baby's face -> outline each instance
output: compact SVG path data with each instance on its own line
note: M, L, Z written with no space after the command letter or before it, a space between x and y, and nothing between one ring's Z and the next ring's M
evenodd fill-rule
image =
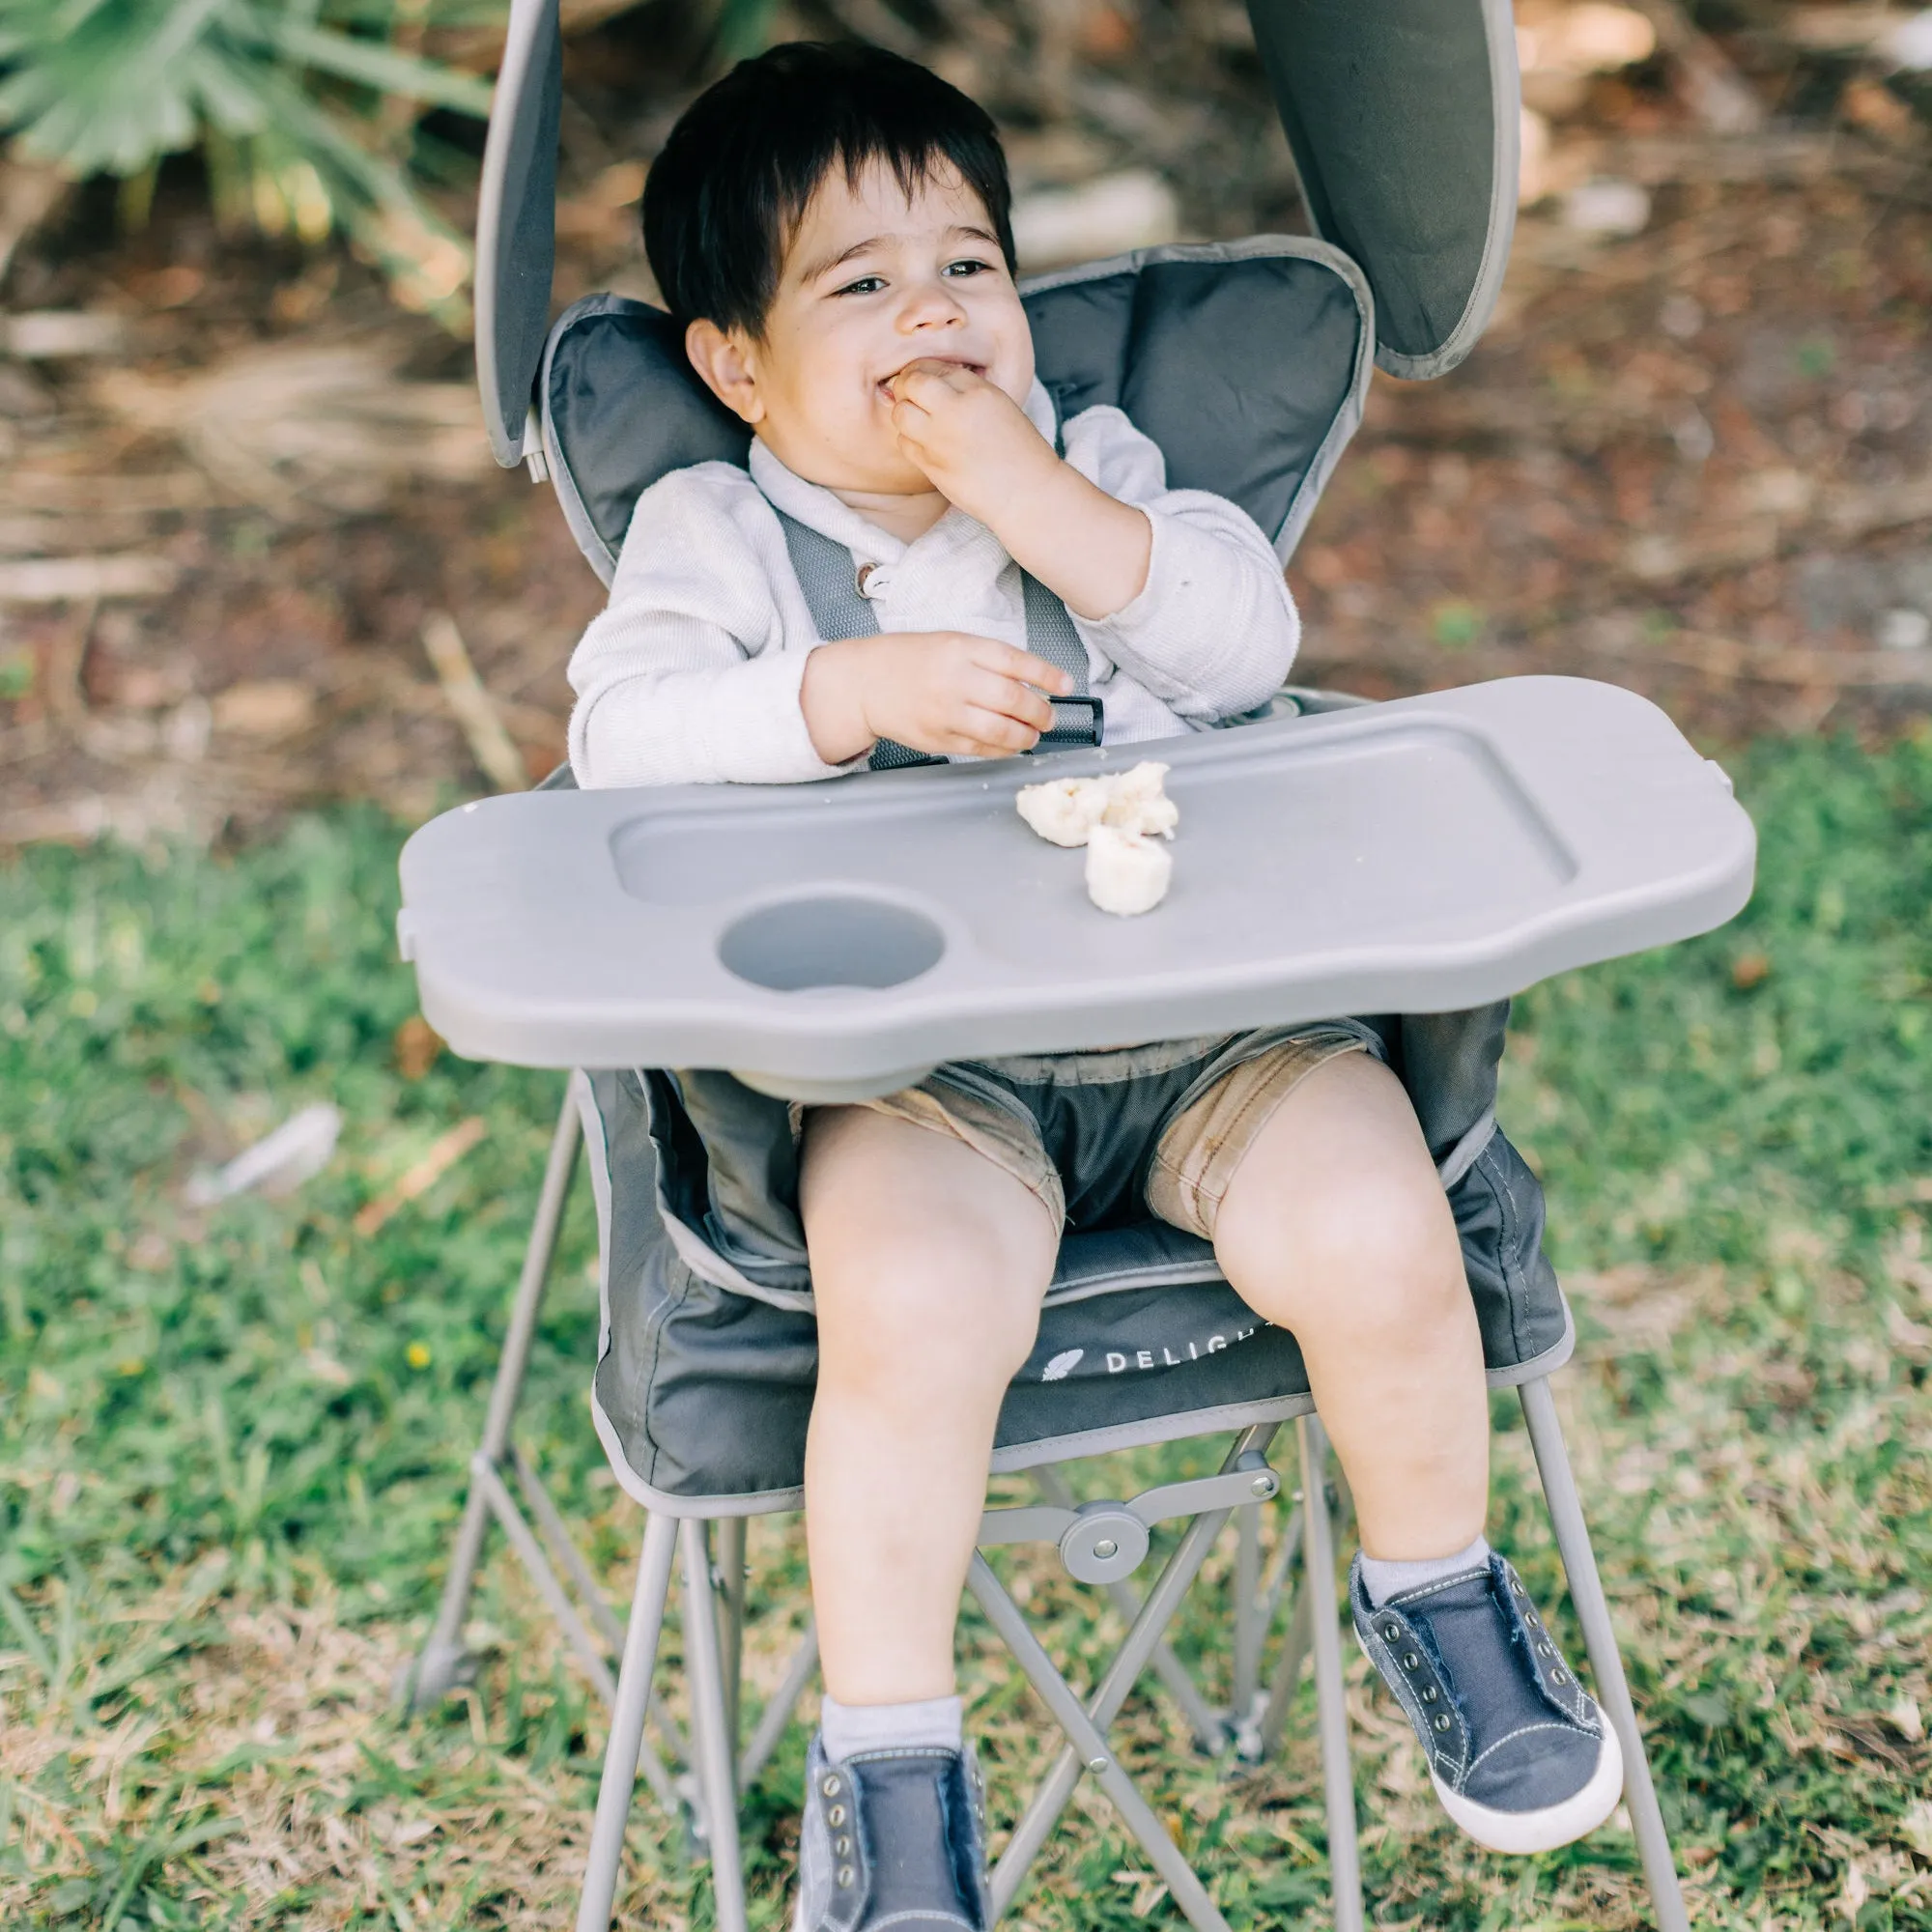
M891 380L913 361L935 359L965 364L1022 405L1034 380L1034 356L1028 322L984 208L972 188L948 169L906 195L888 167L877 163L863 172L855 188L836 166L811 199L786 255L762 339L735 331L726 339L736 357L707 356L695 339L692 356L725 400L793 472L838 492L915 497L932 489L928 478L900 452L892 422ZM734 359L743 363L740 381L719 381L718 364Z

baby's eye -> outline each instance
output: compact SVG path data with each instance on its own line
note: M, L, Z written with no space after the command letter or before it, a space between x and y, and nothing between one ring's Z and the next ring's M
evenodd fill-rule
M975 258L964 258L948 265L943 272L948 276L964 277L991 271L991 264Z
M838 296L853 295L867 295L877 292L886 286L884 278L878 275L866 275L836 290L835 294Z

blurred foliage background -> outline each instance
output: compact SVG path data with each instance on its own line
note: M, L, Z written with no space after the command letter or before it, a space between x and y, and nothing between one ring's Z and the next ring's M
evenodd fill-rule
M559 1083L452 1061L418 1020L391 929L399 841L433 810L541 775L560 754L568 649L602 596L548 496L488 463L468 344L468 235L503 6L487 0L0 0L0 1923L37 1927L532 1928L568 1919L602 1744L603 1714L499 1546L478 1596L479 1685L420 1724L396 1721L388 1686L425 1629L485 1399ZM1378 384L1290 575L1307 622L1301 674L1379 696L1529 670L1607 676L1654 696L1731 768L1763 834L1758 898L1725 933L1538 987L1519 1005L1503 1116L1541 1171L1582 1343L1560 1394L1699 1924L1749 1932L1921 1932L1932 1925L1932 183L1926 134L1932 14L1847 0L1519 0L1529 166L1505 300L1476 355L1437 385ZM1009 151L1032 266L1154 242L1306 226L1238 0L568 0L557 302L600 287L649 296L635 223L648 162L682 103L726 62L773 38L852 34L927 60L993 108ZM1357 1667L1350 1693L1378 1922L1617 1931L1649 1921L1624 1833L1516 1866L1481 1858L1441 1822L1411 1739ZM1281 1759L1245 1774L1191 1756L1149 1700L1121 1731L1237 1926L1321 1923L1320 1776L1305 1720ZM524 1436L619 1602L639 1533L587 1427L592 1228L580 1199L538 1350ZM1024 1914L1044 1932L1175 1921L1100 1805L1057 1844ZM196 1177L323 1104L343 1119L329 1161L295 1192L202 1205ZM704 1927L709 1893L678 1833L641 1807L633 1825L626 1924ZM1049 1741L969 1619L965 1672L1001 1811ZM804 1600L796 1524L754 1527L753 1694L773 1686ZM750 1798L758 1923L783 1918L801 1738ZM1500 1404L1495 1525L1550 1601L1559 1587L1519 1430ZM1091 1663L1118 1632L1044 1555L1010 1554L1014 1579L1069 1657ZM1180 1639L1212 1680L1227 1664L1210 1595ZM1192 1470L1181 1450L1119 1478Z

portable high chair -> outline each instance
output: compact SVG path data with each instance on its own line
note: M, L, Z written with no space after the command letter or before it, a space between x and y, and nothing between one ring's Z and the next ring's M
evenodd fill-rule
M863 775L823 785L576 793L566 782L446 813L409 843L399 932L430 1019L460 1053L576 1071L552 1151L443 1603L413 1677L419 1705L462 1679L464 1611L489 1520L499 1521L613 1715L578 1927L608 1925L636 1776L707 1840L720 1927L745 1926L736 1803L776 1747L814 1662L809 1641L742 1742L738 1691L747 1517L798 1506L815 1357L809 1268L783 1183L786 1096L822 1101L894 1091L944 1060L1098 1046L1348 1015L1407 1086L1456 1215L1492 1386L1518 1388L1598 1691L1624 1750L1627 1800L1660 1927L1684 1928L1685 1908L1547 1380L1572 1350L1572 1322L1541 1246L1542 1193L1494 1121L1507 996L1549 973L1708 930L1748 895L1754 840L1724 781L1646 701L1580 680L1526 678L1379 706L1290 692L1261 720L1159 745L1184 815L1174 896L1142 921L1108 921L1080 896L1077 863L1031 838L1010 809L1019 782L1122 763L1119 752ZM1115 1662L1083 1695L1064 1679L981 1555L969 1586L1066 1741L1011 1832L992 1880L1004 1912L1083 1774L1096 1778L1199 1932L1226 1932L1209 1891L1113 1754L1108 1726L1151 1669L1203 1748L1273 1749L1304 1662L1314 1663L1336 1925L1363 1924L1338 1626L1335 1496L1296 1342L1247 1313L1200 1241L1152 1221L1067 1236L1031 1356L1004 1404L992 1469L1037 1472L1040 1504L986 1512L981 1543L1053 1542L1072 1576L1106 1590L1131 1626ZM1062 415L1115 401L1164 449L1171 479L1240 501L1288 557L1358 418L1372 364L1409 378L1451 369L1477 340L1499 288L1514 212L1518 110L1511 13L1499 0L1253 0L1255 26L1319 236L1153 249L1026 285L1040 374ZM560 51L554 0L516 0L486 158L478 256L478 364L495 451L552 480L585 556L609 582L639 493L663 472L705 459L743 462L747 433L695 383L669 320L639 301L594 296L549 323ZM593 1417L617 1482L648 1512L631 1615L620 1628L509 1431L578 1150L587 1148L602 1255ZM1211 1705L1162 1634L1230 1517L1237 1520L1230 1705ZM1216 1434L1231 1437L1218 1474L1079 1505L1059 1465L1110 1451ZM681 1556L690 1737L656 1707L650 1682L673 1568ZM769 1176L759 1238L724 1242L715 1202L748 1174ZM1259 1519L1284 1486L1268 1452L1293 1421L1298 1492L1264 1575ZM1143 1598L1130 1583L1159 1523L1187 1525ZM1286 1635L1270 1670L1263 1648L1291 1595Z

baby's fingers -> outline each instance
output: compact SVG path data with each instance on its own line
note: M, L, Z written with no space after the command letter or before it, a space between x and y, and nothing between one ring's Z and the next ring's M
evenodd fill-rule
M978 757L1000 757L1023 753L1035 748L1040 734L1037 729L999 711L969 704L959 717L955 728L957 743L948 749L955 753Z
M982 640L988 648L977 658L981 667L1056 696L1068 696L1073 694L1074 681L1070 674L1060 667L1031 653L990 640Z
M980 671L967 689L967 701L985 711L1012 719L1037 732L1051 729L1055 721L1051 703L1029 684L1011 677Z
M895 396L901 397L923 390L928 397L936 400L941 393L958 393L980 379L963 365L939 358L922 358L904 366L891 379L890 385Z

